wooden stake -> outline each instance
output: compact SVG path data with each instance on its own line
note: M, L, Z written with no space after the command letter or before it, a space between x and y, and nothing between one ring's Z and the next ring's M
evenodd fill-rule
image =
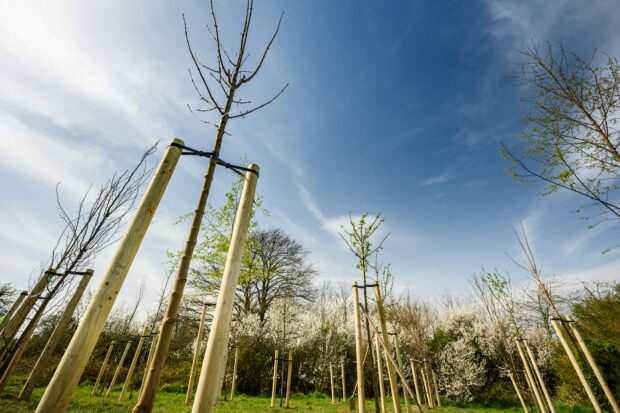
M0 331L1 333L7 323L11 318L20 306L21 304L28 294L28 292L26 291L22 291L18 296L15 301L4 316L2 320L0 322Z
M537 364L536 359L533 352L528 344L526 340L522 340L525 349L534 370L534 372L539 383L546 401L548 407L551 413L555 413L555 409L553 405L552 400L549 393L547 388L543 380L543 377Z
M615 413L620 413L620 408L610 388L600 370L594 358L590 352L586 344L581 335L575 326L574 322L566 322L569 326L571 331L575 337L590 366L595 374L611 406Z
M333 366L333 362L330 362L329 365L330 380L331 390L331 403L334 404L336 403L335 391L334 382Z
M352 286L353 304L354 313L355 331L356 357L357 384L358 392L358 413L366 413L365 387L364 384L364 365L362 343L362 329L360 313L358 287L357 282L354 282ZM370 342L369 347L370 349Z
M237 367L238 365L238 346L235 346L234 358L233 367L232 379L230 380L232 381L231 386L231 396L230 400L233 402L236 388Z
M195 379L199 363L201 351L203 333L207 310L207 303L203 303L201 315L197 333L195 341L195 346L189 380L187 392L186 393L185 404L189 404L191 403Z
M346 402L346 388L345 369L345 365L344 360L341 360L340 364L341 368L342 392L342 401L345 402Z
M529 413L529 412L524 399L517 382L516 381L511 371L508 371L508 375L512 383L518 397L523 408L525 413Z
M192 411L194 413L209 413L213 411L222 383L223 374L227 352L229 336L237 285L245 243L251 218L255 192L258 176L259 166L251 163L248 168L255 172L246 172L244 184L237 211L223 275L204 358ZM140 403L133 409L136 413L140 412ZM143 394L142 400L146 399Z
M149 330L148 325L145 325L132 359L123 387L119 396L119 401L123 401L125 395L131 383L132 377L136 366L139 359L144 342L148 334Z
M375 292L376 304L380 325L382 338L385 346L385 352L391 355L391 351L388 338L386 318L383 306L383 299L381 295L380 288L377 283L374 288ZM393 366L389 363L387 363L387 367L394 409L394 413L400 413L401 411L397 381Z
M394 334L394 344L395 348L394 349L396 353L398 365L400 369L404 371L404 367L400 350L398 336L397 334ZM409 398L406 393L404 393L404 397L406 410L406 413L411 413L411 408Z
M95 396L96 394L97 387L98 387L105 373L108 363L110 357L114 347L116 343L116 341L112 341L108 348L108 350L105 357L100 370L98 376L91 392L91 396Z
M515 338L515 341L517 349L525 369L526 376L531 389L534 394L536 402L541 413L545 413L546 411L545 404L544 404L534 376L527 358L519 340Z
M275 407L275 403L277 384L277 374L278 364L279 350L275 350L274 363L273 371L272 388L271 402L270 407L273 408Z
M113 387L114 386L122 368L124 361L129 350L131 345L131 341L128 341L123 352L120 360L114 374L108 389L106 393L106 397L110 397Z
M413 384L414 384L416 400L418 405L422 405L422 400L421 400L416 371L413 358L412 360L411 358L410 362L412 373Z
M576 359L574 354L562 332L560 327L555 319L551 319L551 323L572 365L575 370L577 375L583 386L594 408L597 413L602 413L603 411L583 373Z
M0 334L0 349L6 351L26 319L29 313L35 305L37 300L56 272L55 270L50 268L44 272L33 287L28 296L24 299L19 307L15 312L14 316L7 320L4 328Z
M159 164L136 212L126 231L98 288L81 319L77 329L53 377L36 409L36 413L53 413L65 411L82 375L114 303L167 186L181 154L181 149L174 146L168 146ZM183 141L174 138L173 142L183 145Z
M381 349L379 342L379 338L377 334L373 334L375 343L375 346L377 365L378 381L380 397L380 401L381 413L387 413L387 408L385 398L385 391L383 371L383 365L382 361L383 357Z
M423 365L422 371L427 383L428 391L428 399L430 407L433 408L437 407L434 398L432 381L431 380L430 371L428 362L429 361L425 358L424 357L422 367Z
M425 397L428 407L431 408L433 407L432 398L433 397L430 397L429 385L427 381L427 378L425 374L424 367L422 362L420 362L420 371L422 378L423 385L424 389Z
M435 391L437 402L437 406L440 407L441 407L441 402L439 394L437 379L436 374L434 370L431 370Z
M138 397L140 397L146 382L146 377L148 373L149 368L152 361L153 356L156 345L157 345L158 333L151 333L152 338L146 363L141 384L140 389L138 393Z
M292 377L293 360L292 356L293 352L289 350L288 359L287 374L286 395L285 404L284 408L289 408L290 406L291 387Z
M44 348L41 352L27 380L18 397L21 400L29 400L36 385L40 382L41 378L50 359L57 347L62 337L65 333L72 319L75 309L79 303L82 296L94 272L92 269L87 269L83 275L74 293L65 308Z

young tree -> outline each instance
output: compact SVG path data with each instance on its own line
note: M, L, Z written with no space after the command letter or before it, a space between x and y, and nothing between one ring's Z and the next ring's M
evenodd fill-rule
M273 34L260 56L258 62L253 68L247 69L249 55L247 49L248 41L253 12L253 0L247 0L238 49L235 55L229 54L222 39L212 0L210 6L212 25L208 29L215 43L215 66L209 66L199 59L192 47L187 29L187 24L183 15L186 42L194 68L189 70L190 79L200 101L204 106L196 108L197 112L205 114L216 113L217 120L201 119L203 123L213 126L216 130L214 143L208 167L205 175L196 209L192 218L191 228L185 243L168 305L160 329L160 335L142 394L133 411L137 413L150 412L153 408L158 386L165 363L195 247L197 242L215 170L217 164L222 162L219 157L227 125L230 120L244 117L268 105L283 93L288 84L269 100L254 107L246 108L250 102L237 98L239 89L253 80L260 71L280 28L281 17Z
M134 168L115 174L92 196L90 188L79 202L75 211L69 211L61 200L58 185L56 189L58 214L65 225L53 249L46 266L53 269L62 276L50 277L45 289L40 295L44 298L37 302L36 311L30 320L40 320L45 312L52 310L64 301L58 294L65 287L71 287L69 282L74 277L64 274L83 269L100 252L116 240L116 236L127 215L133 208L139 193L151 172L147 165L148 157L155 152L156 144L143 154ZM9 350L8 346L16 335L26 315L32 309L24 307L21 314L16 313L14 322L10 319L0 338L0 349L4 348L8 350L6 359L10 359L17 348L24 340L28 340L37 323L32 321ZM70 294L70 288L65 288L66 292ZM49 277L46 273L41 277Z
M583 196L588 200L579 211L595 208L586 218L597 218L592 226L606 220L620 219L620 206L615 195L620 174L620 133L618 122L620 111L620 66L615 58L594 52L589 60L584 59L560 46L558 50L549 45L543 52L536 45L520 52L526 61L519 66L516 76L525 91L523 99L528 106L524 121L526 129L522 132L523 150L513 149L503 144L502 153L512 164L509 170L518 181L531 180L543 181L546 185L545 195L565 188Z
M365 287L367 284L367 276L370 266L370 261L373 256L382 249L385 241L389 235L389 233L385 236L377 243L373 245L372 239L383 223L385 219L379 213L371 218L366 212L356 222L350 213L349 227L341 226L342 232L338 233L349 249L355 256L358 261L356 266L362 273L362 282ZM371 376L374 396L378 395L377 370L373 368ZM370 349L372 345L370 327L368 319L366 318L366 328L367 342ZM364 307L366 311L369 311L368 300L366 288L363 288ZM378 398L375 396L375 408L378 412L380 408ZM375 364L375 358L373 352L369 351L373 367Z

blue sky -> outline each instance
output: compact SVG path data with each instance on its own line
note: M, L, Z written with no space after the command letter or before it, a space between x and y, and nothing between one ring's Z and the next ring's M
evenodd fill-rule
M354 261L336 234L351 214L383 212L386 231L391 231L382 258L392 264L398 290L410 289L417 296L432 300L447 289L457 293L468 290L468 277L483 267L509 270L517 282L526 278L505 255L518 253L511 227L523 220L544 269L566 280L618 279L620 256L617 250L602 256L599 250L617 243L617 228L610 224L591 231L573 212L581 201L569 193L540 198L538 186L521 187L505 174L506 162L499 156L499 142L513 143L523 109L519 100L520 91L508 74L518 55L515 49L533 42L562 41L566 47L586 55L596 48L620 56L620 9L613 0L593 0L585 6L578 0L391 1L257 0L251 43L256 57L284 9L284 23L262 72L242 95L259 102L288 81L291 85L277 103L231 125L222 157L233 161L244 155L261 166L259 190L270 213L263 226L280 226L305 244L324 279L349 282L357 278ZM202 56L212 56L213 47L204 28L209 18L206 2L88 1L7 1L0 4L0 209L0 281L24 286L50 252L61 226L55 210L55 183L60 182L62 195L71 206L90 184L99 185L116 170L126 168L157 138L181 137L189 146L209 150L214 133L191 117L185 105L197 102L186 72L191 62L184 43L180 13L186 13L195 47ZM129 302L143 278L147 284L146 298L152 298L160 282L165 249L180 249L187 229L171 223L195 206L205 161L183 158L121 294ZM236 41L242 1L216 1L225 41ZM217 170L212 202L217 204L233 178L229 170ZM100 277L113 251L112 247L97 257L94 267Z

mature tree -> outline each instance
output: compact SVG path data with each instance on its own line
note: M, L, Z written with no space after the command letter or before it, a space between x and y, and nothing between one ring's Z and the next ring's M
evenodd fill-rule
M286 299L287 301L312 300L314 293L312 281L317 272L308 260L308 253L300 242L295 240L278 228L266 230L258 230L252 234L253 241L252 245L256 253L255 275L251 280L256 296L256 311L262 321L273 302L278 299Z
M549 45L543 50L533 46L520 52L525 60L515 73L525 92L523 99L528 107L524 120L525 128L521 135L523 144L513 148L503 145L503 155L511 161L510 171L519 182L535 180L546 182L545 194L566 189L584 196L588 200L579 211L589 210L585 217L595 219L592 225L608 220L620 219L620 204L617 198L618 179L620 175L620 133L618 122L620 114L620 66L615 58L595 52L590 59L584 59L560 46L555 48Z

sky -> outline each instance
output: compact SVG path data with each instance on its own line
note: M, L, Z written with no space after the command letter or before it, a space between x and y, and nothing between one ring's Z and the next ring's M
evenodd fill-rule
M567 285L596 280L619 280L620 250L601 255L601 250L617 244L617 226L610 224L591 229L575 212L582 200L567 192L541 198L539 185L519 186L506 172L507 162L500 157L500 142L514 146L525 108L519 99L523 92L510 75L522 47L553 42L588 57L595 48L620 57L620 8L614 0L509 1L505 0L435 1L375 0L256 1L250 44L250 61L256 60L284 10L283 25L260 74L239 95L260 103L288 82L290 86L274 104L230 125L221 156L232 163L244 156L262 167L258 190L270 215L261 219L262 227L280 227L304 244L319 272L318 282L349 283L360 278L354 259L337 234L350 215L381 213L386 219L380 235L390 232L381 259L392 266L396 289L430 301L448 291L459 295L469 290L469 278L483 268L508 271L517 284L528 277L507 257L519 255L512 228L523 222L540 264ZM172 136L182 138L188 146L210 151L215 133L189 113L186 105L199 103L186 72L192 63L183 38L182 13L186 15L193 44L204 61L213 61L214 47L205 28L210 20L207 1L38 1L0 2L0 242L1 280L24 289L45 262L62 227L56 208L56 184L66 205L71 209L91 185L98 187L117 170L129 169L145 149L161 138L157 159ZM188 224L174 225L176 218L194 209L207 161L183 157L121 291L120 303L134 301L141 281L146 283L144 306L150 305L162 281L166 250L181 249ZM234 48L241 25L242 0L215 1L224 42ZM235 175L221 167L216 173L211 202L218 206ZM115 249L110 247L95 258L92 288L96 287Z

